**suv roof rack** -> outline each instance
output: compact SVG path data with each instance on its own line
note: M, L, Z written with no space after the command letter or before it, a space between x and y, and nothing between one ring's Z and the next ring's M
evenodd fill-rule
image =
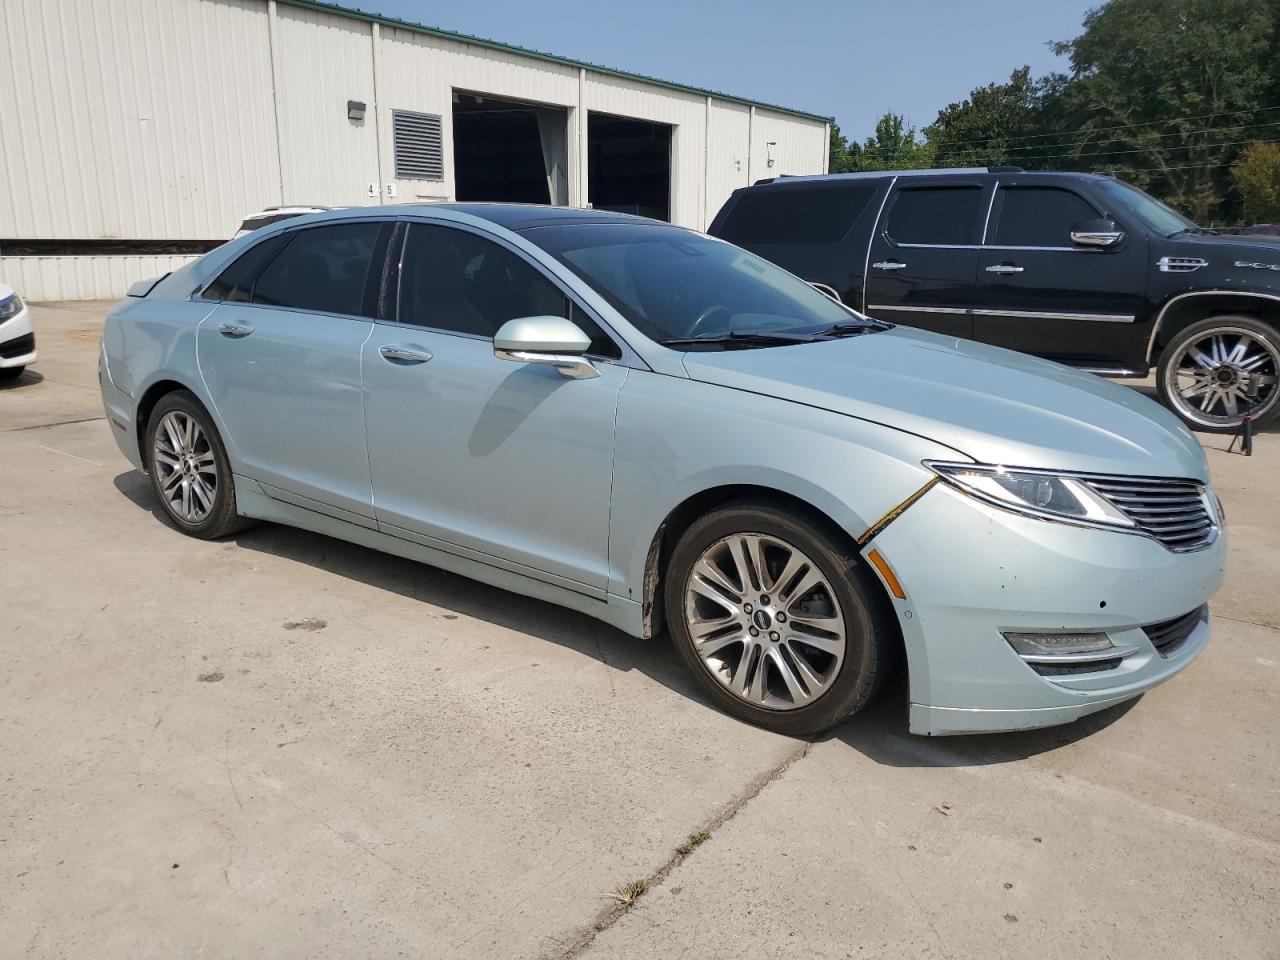
M1024 168L1014 165L996 165L987 167L988 172L993 173L1021 173L1025 172Z

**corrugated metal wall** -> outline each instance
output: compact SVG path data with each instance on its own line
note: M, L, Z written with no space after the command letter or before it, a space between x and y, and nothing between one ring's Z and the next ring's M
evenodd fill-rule
M672 220L704 229L732 190L761 177L824 171L828 133L821 122L446 38L265 0L0 0L0 112L7 134L0 138L0 238L53 239L210 240L231 237L245 213L281 203L366 204L399 200L443 200L453 198L452 101L455 89L564 107L568 110L570 203L581 203L586 195L585 113L596 111L672 124ZM4 257L0 247L0 278L34 300L119 295L134 280L166 271L189 257ZM444 118L445 179L441 182L395 180L390 124L392 108L439 114ZM348 99L368 104L364 121L347 119Z

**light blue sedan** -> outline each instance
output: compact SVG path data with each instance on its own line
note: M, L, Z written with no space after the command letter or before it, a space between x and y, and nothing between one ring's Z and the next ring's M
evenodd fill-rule
M932 734L1019 729L1062 723L1137 695L1183 669L1208 643L1207 603L1224 576L1223 518L1199 443L1171 413L1130 390L1023 355L868 320L751 253L692 231L624 215L533 206L460 204L342 210L300 217L245 235L162 279L138 284L106 320L100 360L101 392L114 437L180 530L201 538L226 536L253 518L305 527L582 611L641 638L666 630L710 698L737 717L794 736L826 730L860 709L900 661L909 672L911 731Z

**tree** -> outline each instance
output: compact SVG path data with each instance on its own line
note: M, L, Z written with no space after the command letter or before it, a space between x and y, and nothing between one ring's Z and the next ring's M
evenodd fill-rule
M927 168L932 166L934 150L931 145L917 141L915 128L907 123L902 116L890 112L883 115L877 123L874 136L865 141L859 153L850 155L850 159L857 170L885 170Z
M1280 119L1280 114L1258 118L1261 109L1273 104L1278 75L1274 53L1280 19L1280 4L1273 0L1113 0L1085 16L1082 34L1069 42L1053 44L1054 51L1071 57L1072 74L1062 93L1066 136L1059 157L1039 156L1059 166L1082 169L1109 169L1182 207L1202 221L1230 213L1228 170L1246 140L1255 139L1263 121Z
M1007 84L994 83L972 90L968 98L940 111L936 120L924 130L928 142L936 151L934 161L937 166L1014 165L1039 168L1038 156L1059 151L1052 131L1046 129L1047 102L1056 92L1063 78L1057 75L1039 80L1032 80L1028 66L1013 71Z
M858 157L861 152L860 147L855 143L850 143L842 134L839 125L833 122L830 127L829 159L828 170L832 173L840 173L853 171L858 169Z
M1245 148L1231 170L1232 179L1243 198L1243 210L1246 219L1255 223L1270 222L1280 222L1280 144L1256 142Z

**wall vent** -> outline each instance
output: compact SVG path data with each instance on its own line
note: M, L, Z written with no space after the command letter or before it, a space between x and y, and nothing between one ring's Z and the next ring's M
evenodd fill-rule
M410 179L440 181L444 180L444 160L441 116L401 110L392 110L395 175L397 179Z

